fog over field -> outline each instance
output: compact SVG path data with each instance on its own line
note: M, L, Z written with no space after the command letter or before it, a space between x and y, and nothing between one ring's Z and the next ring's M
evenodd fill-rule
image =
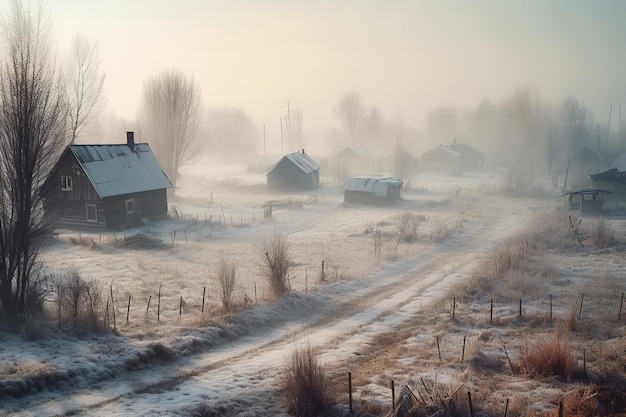
M626 311L623 307L626 228L626 206L618 185L591 202L592 211L566 204L566 193L591 187L591 174L626 170L626 123L622 122L626 74L624 2L542 1L344 1L92 0L0 0L0 184L0 296L22 287L6 273L16 252L16 276L28 276L27 308L0 306L0 416L356 416L360 417L479 416L549 417L564 408L567 416L626 415ZM271 174L284 160L293 168L276 183ZM304 376L297 374L299 354L305 354ZM23 166L35 166L38 174L29 179ZM33 237L30 247L16 237Z
M621 18L626 12L622 2L595 3L562 1L550 2L424 2L300 2L296 4L281 1L255 2L185 1L179 4L166 1L97 1L86 3L78 1L52 1L48 4L60 60L71 54L71 41L77 34L97 44L100 71L106 76L103 91L105 105L98 123L85 130L78 142L119 143L127 130L136 131L143 142L155 140L141 123L142 97L147 81L166 71L176 71L194 80L201 92L203 108L199 131L207 154L245 162L255 154L279 155L305 148L318 155L332 154L350 144L360 143L380 155L399 142L417 157L438 144L469 143L490 156L485 163L495 165L518 158L522 151L532 164L545 163L548 150L558 146L560 153L577 152L584 140L571 137L581 136L596 148L625 140L621 122L626 66L620 43L626 34ZM339 116L341 99L352 93L358 98L359 119L353 135ZM577 119L584 132L572 133L570 119ZM10 0L2 0L0 10L6 10Z

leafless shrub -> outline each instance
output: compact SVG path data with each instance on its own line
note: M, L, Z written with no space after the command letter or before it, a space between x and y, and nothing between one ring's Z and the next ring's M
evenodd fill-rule
M59 323L62 328L69 330L81 332L101 332L105 327L103 316L103 298L101 285L94 280L87 281L81 275L78 269L72 268L67 274L58 279L57 283L57 298L59 318Z
M298 417L314 417L327 410L334 402L329 381L324 368L320 363L316 350L307 343L304 347L295 349L285 365L283 377L280 383L288 414Z
M262 267L263 273L268 282L272 296L276 299L290 290L289 274L290 266L290 257L289 248L286 235L278 231L261 236L257 243L257 247L260 253L259 260Z
M217 273L221 291L221 298L222 306L225 310L229 310L232 306L232 299L237 279L237 267L234 260L221 257L218 263Z
M548 377L556 376L566 380L571 374L576 363L576 359L569 343L569 332L563 329L555 328L552 338L527 344L521 352L521 370L529 375Z
M614 232L605 224L604 218L600 217L591 222L588 232L591 243L594 247L601 248L605 248L613 246L616 244L616 240Z
M395 218L395 223L397 230L396 234L398 243L411 243L417 240L417 230L419 225L425 218L424 216L409 212L404 212Z

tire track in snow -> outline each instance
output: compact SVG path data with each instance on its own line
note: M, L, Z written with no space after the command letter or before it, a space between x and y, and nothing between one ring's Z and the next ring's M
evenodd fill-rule
M304 313L296 320L296 324L269 330L270 336L249 335L201 354L153 369L136 372L105 382L95 390L78 392L29 407L23 415L55 415L73 412L94 415L140 415L185 414L183 408L202 402L227 404L241 398L258 398L262 412L276 413L278 400L267 400L276 389L277 381L283 362L294 346L308 341L321 348L323 361L329 364L345 361L346 352L355 352L376 335L400 326L428 305L433 297L455 283L469 276L481 258L524 223L529 216L496 211L465 224L461 232L451 235L445 242L422 255L397 261L359 280L333 283L319 290L325 295L322 307L308 315Z

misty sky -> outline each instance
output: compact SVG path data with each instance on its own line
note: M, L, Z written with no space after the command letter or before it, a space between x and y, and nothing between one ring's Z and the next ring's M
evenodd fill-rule
M626 38L626 2L619 0L588 1L570 0L493 1L437 0L429 1L387 0L323 1L99 0L47 0L61 57L74 34L80 33L99 43L108 109L127 119L135 118L144 81L162 71L175 69L193 77L200 83L207 107L240 107L258 124L279 129L279 120L287 108L286 100L303 110L305 129L320 125L340 125L332 110L341 95L351 90L359 92L365 104L378 107L386 119L400 119L406 124L420 128L428 111L451 104L463 110L473 108L484 99L497 103L522 85L537 88L540 98L557 104L568 94L586 102L599 122L608 119L609 106L626 106L626 56L623 43ZM9 0L0 0L4 14Z

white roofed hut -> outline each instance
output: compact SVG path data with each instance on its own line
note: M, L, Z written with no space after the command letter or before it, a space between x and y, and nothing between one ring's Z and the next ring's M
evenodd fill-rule
M302 151L288 154L284 156L270 167L268 169L266 177L269 190L274 191L299 191L314 190L319 187L319 174L320 168L319 164L302 150Z
M344 187L344 203L376 205L382 205L391 204L401 199L401 193L403 182L398 178L378 176L360 176L356 177L351 177L346 180Z
M110 145L70 145L65 149L45 185L46 197L44 201L44 209L46 216L53 216L58 228L98 230L122 229L140 225L143 219L156 220L167 218L168 205L166 191L172 185L147 143L134 143L134 132L127 132L127 143Z

